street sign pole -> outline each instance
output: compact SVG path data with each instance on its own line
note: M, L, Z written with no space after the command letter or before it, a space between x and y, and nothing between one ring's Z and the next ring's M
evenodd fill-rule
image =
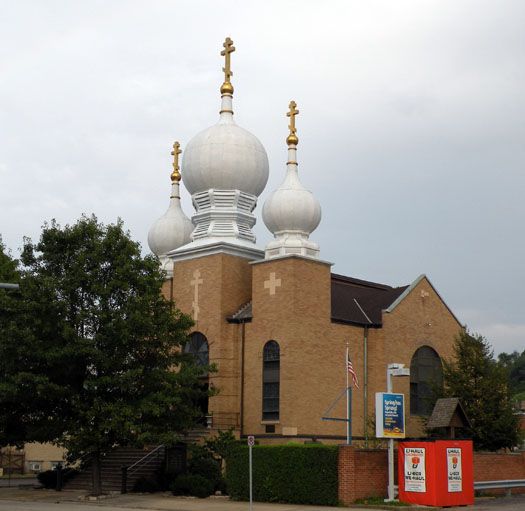
M390 437L389 441L388 452L388 501L390 502L394 501L395 497L394 480L394 439ZM392 376L391 369L392 368L388 367L387 372L387 393L393 393Z
M253 465L252 460L252 449L255 442L254 436L248 436L249 456L249 511L252 511L253 507L253 484L252 469Z
M384 502L391 502L395 501L394 474L394 438L389 438L388 457L388 497ZM392 363L387 365L387 392L392 394L393 390L392 376L410 376L410 370L404 367L404 364Z

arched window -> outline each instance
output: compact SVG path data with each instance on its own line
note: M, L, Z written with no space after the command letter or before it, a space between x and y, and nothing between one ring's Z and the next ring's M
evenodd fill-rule
M200 332L194 332L189 335L189 340L184 347L184 352L193 355L198 366L207 366L209 363L209 355L208 342L206 336ZM200 391L204 391L206 394L201 394L199 399L195 401L196 407L200 410L202 414L198 421L201 426L208 426L208 420L209 414L208 410L209 404L209 398L207 394L209 387L208 374L207 370L202 371L197 387Z
M443 375L441 359L435 350L428 346L422 346L416 350L411 360L410 373L410 413L413 415L430 415L431 411L433 391L442 386L443 380Z
M208 344L207 339L205 335L199 332L193 332L190 336L190 340L186 344L184 348L184 352L194 355L197 365L204 366L209 364L209 357Z
M280 375L280 351L279 344L275 341L271 340L266 343L263 350L263 389L262 420L276 421L279 420L279 397Z

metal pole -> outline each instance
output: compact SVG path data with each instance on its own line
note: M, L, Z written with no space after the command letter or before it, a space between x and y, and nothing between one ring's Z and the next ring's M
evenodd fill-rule
M395 499L394 490L394 440L391 438L389 439L388 456L388 501L392 501ZM389 368L387 366L387 392L390 393L393 391L392 376Z
M349 356L349 352L348 341L346 347L345 371L346 375L347 401L347 429L347 445L351 445L350 419L351 421L351 406L350 402L351 396L350 397L349 377L348 364Z
M126 495L127 491L127 485L128 471L128 467L126 466L122 466L121 469L121 493Z
M352 414L352 389L349 385L347 388L348 398L347 420L347 429L348 445L352 445L352 422L351 418Z
M368 448L369 439L368 434L368 346L368 326L365 326L364 329L363 349L364 355L364 385L363 389L364 411L364 424L365 448Z
M252 487L253 489L252 483L253 485L252 470L252 445L249 445L249 510L252 511L253 505L253 494Z

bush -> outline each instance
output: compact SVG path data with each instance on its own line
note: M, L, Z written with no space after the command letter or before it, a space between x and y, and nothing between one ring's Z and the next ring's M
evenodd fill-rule
M189 474L202 476L213 484L213 490L221 489L222 476L220 464L219 460L215 459L211 453L207 449L200 446L192 446L191 453L191 458L188 459L187 470Z
M277 446L253 446L253 496L255 501L270 502L281 502L303 504L329 505L336 506L338 502L338 473L337 469L338 447L321 445L281 445ZM249 500L248 446L237 446L227 459L226 472L227 491L231 497L238 500Z
M184 474L179 476L178 476L172 484L170 489L171 489L174 495L190 495L202 498L207 497L213 493L213 483L201 475L191 474Z
M133 486L132 492L141 493L154 493L160 491L160 486L158 482L154 479L146 477L142 477L137 479Z
M37 476L38 481L46 488L55 489L57 484L57 470L46 470L48 471L40 472ZM62 478L63 484L79 472L74 469L64 469L62 474Z
M180 471L166 470L160 470L158 476L158 480L160 488L162 491L170 490L171 486L175 480L180 474Z

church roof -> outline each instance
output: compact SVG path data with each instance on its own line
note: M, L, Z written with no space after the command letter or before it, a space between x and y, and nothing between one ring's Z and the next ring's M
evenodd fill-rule
M353 324L364 326L377 327L382 326L382 311L392 305L396 300L409 286L398 287L394 288L390 286L335 274L331 274L331 318L334 322ZM250 322L252 318L252 303L248 302L240 307L234 314L227 318L229 322L236 323Z
M392 287L387 285L335 274L331 275L331 311L332 321L355 324L365 326L378 327L382 326L382 311L390 306L410 286Z

